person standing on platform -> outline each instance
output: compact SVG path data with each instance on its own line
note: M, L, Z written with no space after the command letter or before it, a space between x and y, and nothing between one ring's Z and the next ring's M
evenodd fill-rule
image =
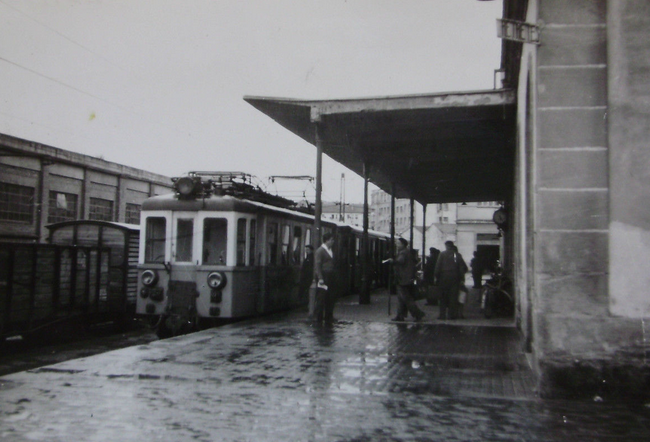
M385 262L393 262L397 285L398 299L398 307L397 316L392 319L394 321L404 321L409 311L416 321L420 321L426 314L417 306L414 299L416 270L415 263L412 252L409 249L407 240L400 238L396 241L397 255L395 260L390 259Z
M438 319L458 319L458 300L460 284L464 281L465 274L467 271L467 266L462 257L456 250L454 243L446 240L445 245L446 250L442 252L438 258L434 274L435 280L439 287L440 295L440 311Z
M473 288L480 289L482 285L482 277L484 269L483 261L476 251L473 254L473 258L471 259L470 264L473 281Z
M315 253L315 268L317 284L316 296L314 306L313 319L317 322L323 322L330 323L334 321L333 315L334 305L336 301L335 284L335 272L333 247L334 241L334 237L330 232L323 234L323 243Z
M426 287L427 293L427 300L426 305L436 305L438 300L435 295L434 282L434 274L436 262L440 252L437 248L431 247L429 250L430 254L426 259L423 276Z

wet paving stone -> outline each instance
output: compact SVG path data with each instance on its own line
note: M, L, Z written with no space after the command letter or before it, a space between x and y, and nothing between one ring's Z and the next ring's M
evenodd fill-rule
M0 377L0 440L5 441L216 441L645 441L650 440L648 407L633 408L624 404L540 400L535 394L535 377L526 363L515 328L436 323L416 324L394 324L384 321L350 319L340 308L342 320L330 327L310 325L301 314L280 315L123 349Z

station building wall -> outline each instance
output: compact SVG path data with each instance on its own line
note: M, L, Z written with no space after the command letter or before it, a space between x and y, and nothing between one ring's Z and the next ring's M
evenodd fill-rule
M650 119L650 87L646 79L650 66L650 3L628 0L529 0L526 22L540 25L540 45L525 44L522 52L518 94L518 139L514 245L516 251L517 285L522 297L522 329L540 377L539 394L548 397L650 397L649 332L647 325L650 314L650 272L646 271L650 256L650 218L646 207L650 191Z
M145 199L152 196L171 192L171 181L168 177L18 138L0 134L0 240L42 242L46 240L47 232L46 225L55 222L77 219L94 219L135 224L139 223L140 206Z

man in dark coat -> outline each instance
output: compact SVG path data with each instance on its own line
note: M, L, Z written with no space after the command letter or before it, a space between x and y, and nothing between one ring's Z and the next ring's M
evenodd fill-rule
M333 322L333 312L336 299L335 286L336 283L335 278L334 255L332 248L334 243L334 238L332 234L328 232L323 235L323 243L315 253L315 277L317 281L317 286L316 297L314 305L313 319L318 322L324 321L327 322Z
M416 288L414 284L416 273L415 263L413 255L409 249L407 240L400 238L396 241L397 255L394 261L394 269L397 283L398 301L398 307L397 316L391 320L396 321L404 321L409 311L416 321L420 321L426 314L419 308L415 302L414 293Z
M460 285L464 278L468 268L461 255L455 251L455 247L453 241L446 241L445 246L446 250L440 253L437 262L434 274L436 283L439 287L440 295L440 308L439 319L457 319L458 315L458 297Z
M476 251L475 251L471 260L470 264L473 281L473 288L477 289L481 288L482 284L482 277L484 269L483 261Z
M435 291L434 286L434 274L435 268L440 251L436 248L432 247L429 250L430 253L426 260L424 271L424 281L427 288L427 305L436 305L438 301Z

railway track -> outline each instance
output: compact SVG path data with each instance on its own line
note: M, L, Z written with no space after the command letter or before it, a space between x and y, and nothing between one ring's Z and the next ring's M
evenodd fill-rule
M28 339L17 337L5 341L0 349L0 376L54 364L65 361L89 356L134 345L146 344L159 339L155 333L144 324L135 320L126 331L116 332L112 324L102 324L86 330L70 329L49 335L47 340L35 336Z

